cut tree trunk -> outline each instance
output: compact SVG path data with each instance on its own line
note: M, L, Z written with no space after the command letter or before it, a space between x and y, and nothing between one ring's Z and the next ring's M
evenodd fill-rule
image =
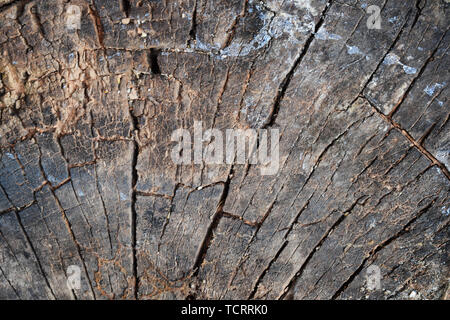
M0 0L0 298L5 299L440 299L448 296L450 152L449 93L450 4L445 0L426 1L368 0L288 0L188 0L166 1L144 0L48 0L20 1ZM273 175L261 175L259 164L176 164L171 160L173 130L183 128L193 131L194 121L202 121L203 129L279 129L279 171ZM380 288L370 287L368 267L380 270ZM73 276L73 265L80 271L80 287L71 287L65 282ZM376 28L376 8L380 9L380 29Z

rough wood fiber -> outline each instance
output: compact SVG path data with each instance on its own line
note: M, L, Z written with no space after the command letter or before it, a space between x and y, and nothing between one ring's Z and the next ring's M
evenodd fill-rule
M450 9L448 1L347 0L331 1L232 0L123 1L97 0L0 1L0 298L5 299L346 299L440 299L448 296L449 262L448 250L450 209L449 34ZM280 168L276 175L261 176L259 169L251 164L176 166L170 158L172 131L182 127L192 129L194 122L201 120L204 128L279 128ZM366 270L371 264L380 267L382 290L367 291ZM381 7L381 29L368 29L366 8L371 4ZM66 284L68 266L81 267L81 290L70 290ZM81 10L80 29L67 28L67 6L76 4Z

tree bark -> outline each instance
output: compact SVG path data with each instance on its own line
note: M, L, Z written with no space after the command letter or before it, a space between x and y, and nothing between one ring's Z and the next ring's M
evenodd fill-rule
M346 0L283 1L279 0L181 0L173 1L131 0L42 0L20 1L0 0L0 299L437 299L448 298L449 174L450 167L449 80L450 11L448 1ZM259 164L176 165L171 158L171 133L180 127L193 131L194 121L202 121L203 129L279 129L280 168L275 175L261 175ZM381 271L381 288L374 290L368 286L368 267L375 266ZM70 265L80 268L81 288L71 288L66 285ZM372 27L371 4L381 9L380 30Z

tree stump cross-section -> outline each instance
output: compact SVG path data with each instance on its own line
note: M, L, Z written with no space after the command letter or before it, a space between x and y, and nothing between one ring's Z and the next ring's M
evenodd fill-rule
M186 0L166 1L144 0L0 0L0 299L447 299L449 294L450 127L449 90L450 3L446 0L425 1L367 0ZM226 130L279 130L279 169L273 174L261 174L261 165L249 162L176 164L173 160L172 132L183 127L191 133L201 120L202 130L215 129L225 134ZM373 287L372 274L378 276Z

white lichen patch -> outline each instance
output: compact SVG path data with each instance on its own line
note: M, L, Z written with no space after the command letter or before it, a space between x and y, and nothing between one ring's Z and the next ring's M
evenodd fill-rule
M5 153L7 157L13 160L15 159L14 155L8 152Z
M315 38L321 40L341 40L342 38L341 36L337 34L330 33L324 28L322 28L316 33Z
M346 45L347 49L347 53L351 55L360 55L364 57L365 57L366 60L369 60L370 58L370 56L361 51L357 46L352 46Z
M263 21L263 25L259 32L254 36L250 42L246 43L242 43L240 39L234 39L229 46L221 50L219 44L213 45L203 42L197 38L195 42L195 49L204 51L212 53L213 52L217 52L216 56L220 59L228 57L247 56L251 52L262 48L267 45L272 37L269 31L271 22L274 15L273 13L269 12L262 11L262 8L260 8L261 11L259 15L260 19Z
M300 33L305 34L309 33L314 30L315 26L314 19L311 15L307 14L302 17L297 16L282 12L274 18L273 22L271 25L270 32L276 39L284 33L289 36L289 41L297 42L298 34Z
M398 56L392 53L388 53L383 62L383 64L387 65L391 65L396 64L401 65L403 69L406 74L415 74L417 73L417 69L413 67L403 64Z
M399 57L397 55L390 53L388 54L387 54L383 62L384 64L389 65L395 64L399 63Z
M425 93L430 96L433 96L437 88L438 89L442 89L446 84L446 82L441 82L443 83L435 83L431 85L427 85L427 86L424 90Z
M347 47L347 53L351 55L357 54L360 55L364 55L363 51L362 53L361 50L356 46L352 46L346 45Z
M120 191L119 196L121 201L125 201L128 200L128 196L125 194L121 192Z
M395 16L390 18L387 20L391 23L394 23L398 21L399 20L398 16Z
M436 159L443 163L447 168L450 168L450 150L440 150L436 152Z
M238 37L232 40L231 44L225 48L221 49L219 44L212 45L203 42L197 38L195 44L195 49L210 52L216 52L219 59L223 59L230 57L246 56L251 53L267 46L272 39L278 39L284 37L283 40L295 44L301 44L304 40L304 36L309 34L314 31L315 25L314 18L312 13L305 14L301 17L281 11L276 14L265 9L259 5L255 5L253 9L258 11L258 15L262 22L262 26L257 34L249 42L244 43Z

